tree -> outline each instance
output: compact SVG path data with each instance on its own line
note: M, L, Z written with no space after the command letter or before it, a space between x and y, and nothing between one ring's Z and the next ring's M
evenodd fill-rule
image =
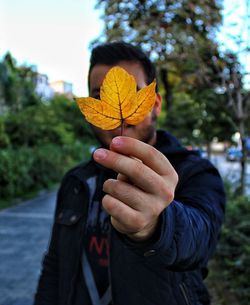
M188 123L185 125L190 128L189 133L197 136L208 143L216 136L220 135L223 140L228 139L231 133L237 130L240 132L243 151L243 157L241 161L241 193L244 193L245 185L245 126L248 120L250 94L244 89L243 80L246 74L238 64L239 60L243 53L248 55L250 48L249 43L250 0L245 0L245 16L243 16L244 23L239 31L240 35L232 35L238 52L228 51L218 46L216 32L222 21L221 13L223 1L173 0L168 1L144 0L119 1L111 0L99 0L96 7L104 10L103 18L105 26L103 36L96 41L105 40L122 40L139 44L157 65L160 78L160 85L166 104L166 109L168 122L164 122L171 129L177 130L173 122L178 122L178 131L183 132L182 137L187 133L180 126L185 124L180 117L180 104L174 105L173 100L179 103L175 93L177 88L186 94L185 99L189 94L186 111L191 109L191 105L200 110L200 116L197 121L195 112L189 111ZM181 80L177 86L170 80L177 77ZM235 20L235 9L233 9L231 19ZM229 105L228 111L224 108ZM191 136L189 140L195 139Z
M178 86L174 90L173 94L174 102L172 110L168 112L163 109L165 113L164 119L161 118L161 125L168 129L169 131L182 140L185 145L190 145L197 146L206 145L209 158L211 154L211 148L210 143L215 138L220 141L231 140L231 136L236 130L235 125L231 117L231 113L225 104L226 95L218 94L212 89L208 88L198 88L189 93L185 88L182 92Z
M218 90L227 96L226 104L230 110L238 133L239 131L242 150L240 188L241 195L245 193L246 158L245 137L248 135L246 126L249 124L250 108L250 92L249 88L250 82L250 72L248 71L247 60L249 56L250 44L250 0L246 0L239 3L230 3L229 8L225 8L224 21L227 31L222 31L221 40L225 42L220 46L220 53L217 55L212 57L212 63L217 75L219 76L217 82L218 86Z
M246 130L246 124L249 120L250 114L250 90L244 89L242 68L239 62L236 54L232 53L225 53L222 59L215 59L215 66L220 74L221 82L220 86L220 90L226 94L227 98L227 102L226 104L232 113L232 117L235 123L236 129L239 132L242 150L241 167L240 190L242 196L245 192L245 187L246 165L246 156L247 156L245 144Z
M2 112L7 108L18 109L19 107L17 99L17 91L18 77L16 69L16 65L14 59L9 52L4 57L3 61L0 64L0 80L1 100Z
M219 108L222 104L216 102L218 97L214 91L218 80L217 71L213 64L213 57L219 56L219 52L215 34L217 29L221 22L221 1L205 1L191 0L159 1L139 0L127 1L99 0L96 8L102 8L104 12L103 18L105 26L103 36L97 39L98 44L104 35L104 40L122 40L138 44L146 51L157 66L160 79L160 89L166 103L166 122L161 121L165 126L187 142L189 141L204 140L208 143L205 134L211 140L218 131L232 131L231 127L218 124L218 117L221 112L226 116L231 114ZM211 130L208 134L206 126L210 126ZM202 93L205 88L206 93L202 99ZM217 122L217 126L209 123L209 122ZM222 121L231 121L228 117ZM210 102L211 106L204 106ZM206 99L210 90L209 99ZM225 138L229 137L227 132Z
M157 1L135 0L129 1L99 0L96 7L103 9L104 13L103 18L105 26L103 36L110 41L113 40L123 40L129 42L134 42L141 45L142 47L156 63L159 70L159 74L162 85L164 89L164 96L167 109L170 110L173 104L173 91L169 80L170 74L178 71L182 73L183 81L190 77L194 77L200 82L206 79L207 67L207 57L212 52L206 52L207 49L217 52L217 46L214 40L215 36L215 31L221 20L220 10L221 6L221 1L203 1L193 0Z
M192 95L200 107L200 113L199 120L197 128L200 134L199 140L206 144L207 148L208 158L211 154L211 143L215 138L219 141L231 141L232 134L237 130L230 111L227 107L225 101L227 100L227 96L224 94L218 94L214 89L208 88L201 89L195 90Z
M35 89L37 81L37 73L33 67L25 66L17 66L16 62L10 53L7 53L0 64L0 106L1 104L0 114L8 110L15 112L18 112L24 108L28 106L37 104L39 101L38 97L36 94Z

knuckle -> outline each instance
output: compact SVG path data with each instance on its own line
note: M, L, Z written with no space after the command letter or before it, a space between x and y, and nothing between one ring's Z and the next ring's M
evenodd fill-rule
M172 190L168 190L167 195L168 202L172 202L174 199L174 191Z
M120 183L117 182L119 181L113 180L111 184L110 183L109 192L112 196L117 197L117 193L118 195L121 190Z
M163 196L163 198L167 198L167 201L168 203L173 201L174 197L174 193L175 187L172 187L167 184L168 183L164 181L160 184L159 188L160 186L160 194L164 195Z
M129 195L125 192L124 191L124 182L117 180L113 179L109 179L105 181L103 187L104 192L106 192L111 195L115 197L115 198L119 198L120 194L126 193L124 194Z
M129 202L131 196L129 191L128 191L126 183L121 181L116 180L112 186L112 188L110 192L110 194L116 198L125 202Z
M126 177L124 174L118 173L117 178L118 181L126 181L127 178Z
M159 179L159 176L151 175L150 174L146 176L147 175L145 175L147 178L148 186L149 184L152 188L152 190L149 189L148 191L150 192L150 191L154 192L153 191L158 189L159 183L161 183L161 180L160 182L158 181L162 179Z
M108 192L108 191L110 187L110 180L109 179L107 180L103 183L103 191Z
M123 156L116 154L112 160L111 161L112 165L113 163L113 168L119 172L124 168L124 156Z
M147 153L148 158L152 160L152 159L156 158L156 154L158 154L158 152L153 146L149 146L149 150L148 148Z
M138 176L143 175L144 171L144 168L142 163L137 161L134 161L133 170L133 174L134 176Z
M173 176L174 185L176 186L177 185L179 181L179 177L176 171L174 171Z
M113 199L110 195L106 194L103 198L102 200L102 204L105 210L109 213L112 209L114 207L114 203L112 199Z
M168 182L163 179L161 179L161 180L158 185L158 186L160 190L160 192L158 193L166 195L167 192L168 194L169 189L167 183Z

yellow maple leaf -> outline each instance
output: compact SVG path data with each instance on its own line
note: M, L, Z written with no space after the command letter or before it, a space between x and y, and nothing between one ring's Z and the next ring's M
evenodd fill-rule
M155 79L152 83L138 91L136 89L137 85L134 77L128 73L122 67L115 66L109 70L105 77L100 90L100 100L91 97L81 98L76 98L77 103L82 113L88 122L104 130L109 130L117 128L124 122L131 125L135 125L141 122L152 109L155 102L156 95L155 90L156 83Z

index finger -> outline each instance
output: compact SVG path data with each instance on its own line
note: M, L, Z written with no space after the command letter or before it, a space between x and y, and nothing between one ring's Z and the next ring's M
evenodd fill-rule
M159 151L150 145L133 138L121 136L113 138L110 147L110 149L119 153L137 158L150 168L155 172L162 176L170 174L174 170L171 164L165 156Z

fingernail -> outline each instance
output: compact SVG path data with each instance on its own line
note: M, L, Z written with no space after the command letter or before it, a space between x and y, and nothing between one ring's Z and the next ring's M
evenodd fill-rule
M123 144L123 140L119 137L116 137L112 139L112 144L114 144L116 146L121 146Z
M105 159L107 155L107 151L104 149L97 149L94 153L94 155L95 159L100 160L101 160Z

